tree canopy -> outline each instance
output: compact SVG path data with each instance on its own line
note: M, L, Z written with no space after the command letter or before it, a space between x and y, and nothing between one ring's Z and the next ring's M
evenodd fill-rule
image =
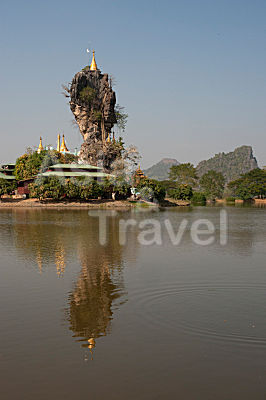
M170 168L169 177L169 179L178 183L178 184L194 186L196 185L197 179L196 168L190 163L182 163L184 164L174 165Z
M8 180L0 178L0 196L4 195L5 194L11 194L13 190L17 189L16 188L16 181L12 180Z
M202 176L199 182L200 184L201 189L203 190L205 194L208 199L213 199L222 197L224 190L225 184L225 180L224 176L220 173L212 170L210 170Z
M229 189L233 195L241 199L246 200L251 199L255 197L266 197L266 171L258 168L247 173L242 175L242 177L229 183L228 186Z
M60 153L55 150L44 150L39 153L30 149L28 149L27 153L26 153L17 159L15 169L15 176L17 180L21 180L31 178L36 176L39 172L43 172L46 168L54 164L59 163L67 164L74 161L78 158L71 154L64 154Z

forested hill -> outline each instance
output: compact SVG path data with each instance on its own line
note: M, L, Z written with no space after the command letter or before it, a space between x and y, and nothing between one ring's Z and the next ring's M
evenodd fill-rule
M171 166L180 164L179 163L176 159L167 158L162 159L162 160L151 167L143 171L146 176L152 179L160 180L164 180L168 179L168 174Z
M253 155L253 151L251 146L243 146L236 148L233 152L227 153L221 153L217 154L212 158L200 162L197 167L197 173L199 177L200 177L210 170L214 170L223 174L225 178L227 183L240 177L241 174L244 174L258 167L257 160Z

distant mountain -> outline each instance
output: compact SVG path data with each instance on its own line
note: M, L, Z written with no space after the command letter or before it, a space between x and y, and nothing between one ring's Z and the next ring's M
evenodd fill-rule
M179 165L179 162L175 159L168 158L164 158L159 162L155 164L149 168L143 171L146 176L152 179L160 180L164 180L168 179L168 174L171 166L175 165Z
M199 177L200 177L210 170L214 170L223 174L227 183L231 181L239 178L241 174L244 174L258 167L257 160L253 155L253 151L251 146L242 146L229 153L221 153L217 154L212 158L208 160L202 161L198 164L197 169L197 173Z

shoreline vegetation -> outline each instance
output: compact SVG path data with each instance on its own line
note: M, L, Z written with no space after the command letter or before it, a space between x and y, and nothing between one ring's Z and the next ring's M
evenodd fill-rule
M266 170L257 168L241 176L237 180L227 183L223 174L211 169L199 178L196 168L190 162L171 166L168 180L160 181L146 177L140 167L136 168L136 158L131 159L130 165L123 163L111 172L104 172L103 168L88 164L80 164L67 159L62 160L62 154L44 150L35 152L31 150L19 158L15 164L2 165L0 180L0 197L4 199L0 207L74 207L101 208L145 206L156 207L170 207L195 205L216 204L237 205L247 201L264 205L266 196Z

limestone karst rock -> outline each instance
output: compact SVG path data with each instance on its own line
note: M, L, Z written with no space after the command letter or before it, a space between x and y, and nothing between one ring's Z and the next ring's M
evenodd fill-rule
M111 131L115 123L117 122L115 110L116 98L115 92L113 91L107 74L103 74L98 70L91 71L88 66L75 75L73 79L69 90L70 104L70 108L73 113L81 134L85 142L81 145L80 157L80 161L94 165L102 165L108 171L116 158L120 156L121 150L121 146L113 141L111 137Z
M200 162L197 167L197 173L199 177L200 177L209 171L214 170L223 174L227 183L233 180L238 179L241 175L246 173L258 167L257 161L253 154L252 146L245 146L245 145L235 149L234 151L227 153L221 153L217 154L212 158Z

